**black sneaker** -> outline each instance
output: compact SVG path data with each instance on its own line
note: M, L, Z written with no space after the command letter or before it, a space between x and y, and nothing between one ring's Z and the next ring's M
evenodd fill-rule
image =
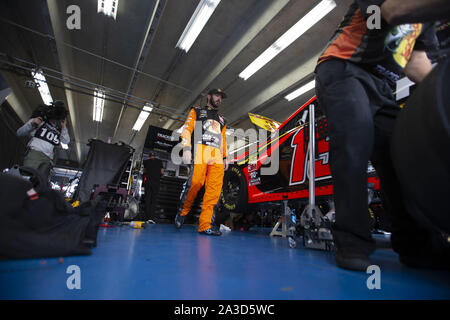
M367 271L367 269L371 264L369 257L369 256L362 255L348 256L343 255L338 252L336 252L336 257L335 255L337 265L341 268L346 269L358 271Z
M182 214L179 212L178 212L175 218L174 223L177 229L180 229L182 226L184 222L184 218L186 217L180 215Z
M215 230L210 228L210 229L205 230L201 232L199 232L200 234L216 236L221 236L222 234L219 230Z

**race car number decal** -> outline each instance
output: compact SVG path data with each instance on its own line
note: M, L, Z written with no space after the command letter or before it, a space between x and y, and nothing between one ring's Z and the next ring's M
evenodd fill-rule
M305 131L301 127L294 135L292 139L291 146L293 150L291 165L289 185L296 185L305 183L308 176L308 167L309 149L305 153L302 148L305 142L304 137ZM328 139L320 139L317 144L318 157L315 161L315 181L331 178L331 174L328 163L329 161L329 146Z

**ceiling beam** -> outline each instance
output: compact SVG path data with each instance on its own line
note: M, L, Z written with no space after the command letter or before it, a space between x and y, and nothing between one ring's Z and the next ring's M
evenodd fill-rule
M73 74L72 70L74 70L73 63L72 65L73 57L72 50L63 44L64 42L64 33L66 26L66 20L61 21L59 13L62 12L66 12L65 8L61 8L61 1L55 0L47 0L47 4L50 17L50 20L54 34L56 45L57 54L61 68L61 72L64 74ZM75 106L78 105L76 97L71 90L66 89L65 93L71 120L74 137L76 152L76 156L79 163L82 163L81 154L81 149L80 138L81 128ZM72 85L68 84L69 88Z
M139 53L137 57L132 76L131 76L127 91L127 95L126 99L133 93L134 89L139 73L143 66L150 47L151 42L153 38L152 36L155 32L159 22L159 19L161 16L166 4L166 0L156 0L154 8L151 16L148 22L146 31ZM126 105L124 100L121 109L116 125L113 135L113 139L116 136L118 128L124 112L126 111Z
M258 92L255 94L254 90L250 92L239 101L239 107L231 105L226 107L236 110L232 115L228 117L230 125L233 125L241 121L247 117L247 113L251 112L269 102L276 97L283 95L283 99L286 91L302 81L305 77L309 77L314 72L320 53L318 53L305 62L294 69L278 80L270 83L266 88L258 88Z
M189 110L192 105L194 105L197 100L202 97L202 93L224 70L274 18L289 2L289 0L279 0L275 1L269 0L259 0L255 2L255 6L251 8L252 12L252 16L247 18L245 23L238 26L228 40L223 46L224 49L205 67L203 74L196 78L203 79L192 91L192 93L180 104L187 107L183 109L183 113ZM174 123L170 123L163 127L168 128Z
M33 111L24 95L22 91L24 88L17 84L13 76L5 72L1 73L9 85L9 87L13 92L7 96L6 99L9 103L18 116L24 123L28 121L32 112Z

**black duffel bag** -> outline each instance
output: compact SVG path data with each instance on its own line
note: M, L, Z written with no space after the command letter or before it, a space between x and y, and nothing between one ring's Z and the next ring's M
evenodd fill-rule
M98 227L103 220L106 206L104 202L100 200L96 202L91 201L84 203L78 207L74 208L66 201L61 193L49 188L37 171L31 168L21 167L19 170L23 176L0 172L0 259L11 259L57 257L75 255L88 255L92 253L91 248L96 245ZM30 191L35 189L35 193Z

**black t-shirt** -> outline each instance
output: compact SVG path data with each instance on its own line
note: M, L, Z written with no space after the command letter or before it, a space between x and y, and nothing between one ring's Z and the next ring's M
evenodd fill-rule
M160 176L161 178L161 170L163 167L162 161L159 159L154 158L156 159L148 159L143 162L147 178L147 179L150 183L155 182L156 179L159 183L159 180Z
M367 13L367 8L371 5L377 5L379 8L385 0L355 0L328 44L326 49L319 59L319 63L329 59L335 58L348 60L384 77L394 83L403 76L403 70L410 59L413 50L420 50L427 51L434 50L437 44L434 24L426 23L405 24L397 26L388 25L382 18L380 28L369 29L367 22L368 18L373 21L371 17L374 13Z
M225 119L218 114L217 110L206 107L201 108L199 107L194 107L196 114L196 121L201 122L202 128L202 135L196 136L194 133L191 137L191 145L201 144L211 146L220 149L222 142L222 130L225 125ZM195 137L197 140L195 141Z

